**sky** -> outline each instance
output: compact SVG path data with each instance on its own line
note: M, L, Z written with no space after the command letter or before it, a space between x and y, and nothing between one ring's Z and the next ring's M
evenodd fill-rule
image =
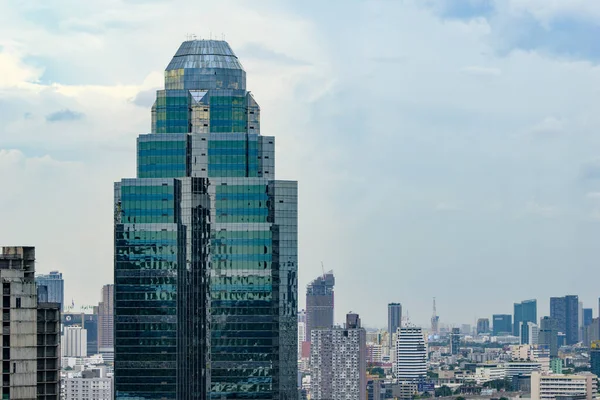
M306 284L327 269L335 272L336 321L342 321L346 312L359 312L365 326L385 327L388 302L401 302L412 323L428 326L434 296L442 324L471 324L494 313L512 313L513 302L537 297L539 317L548 314L549 297L576 293L597 317L600 223L600 2L581 0L428 1L388 0L268 1L96 0L0 1L0 245L36 245L38 273L61 270L65 277L66 302L80 306L98 303L102 285L113 281L113 181L135 176L135 138L150 131L150 108L157 90L163 86L163 70L187 34L228 41L247 71L247 85L261 106L261 134L275 136L277 178L299 180L299 302L303 308Z

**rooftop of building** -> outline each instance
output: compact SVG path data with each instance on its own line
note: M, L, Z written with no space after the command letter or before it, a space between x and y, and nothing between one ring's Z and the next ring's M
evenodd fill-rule
M192 69L196 68L209 69L215 68L244 70L237 57L227 42L220 40L200 40L194 39L183 42L166 68L167 71L182 69Z

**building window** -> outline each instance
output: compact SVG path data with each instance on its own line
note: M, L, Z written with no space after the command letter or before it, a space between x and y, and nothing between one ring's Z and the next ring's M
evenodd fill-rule
M21 308L21 299L22 298L18 297L16 299L16 308Z

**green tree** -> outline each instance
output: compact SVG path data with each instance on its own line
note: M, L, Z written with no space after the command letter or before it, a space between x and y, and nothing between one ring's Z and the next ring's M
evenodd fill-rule
M452 391L448 386L444 385L439 388L435 390L435 397L445 397L452 396Z
M461 396L459 396L455 399L458 400L466 400L465 397Z
M416 395L412 398L417 399L425 399L430 398L432 397L430 393L429 392L425 392L419 395Z
M511 386L511 384L510 380L504 379L498 379L496 380L488 381L483 384L484 387L489 388L495 389L499 391L502 390L510 390Z
M372 367L368 372L372 375L377 375L381 378L385 378L385 373L383 368L379 367Z

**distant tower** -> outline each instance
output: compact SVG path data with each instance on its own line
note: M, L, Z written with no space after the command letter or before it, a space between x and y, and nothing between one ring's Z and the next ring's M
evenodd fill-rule
M328 271L311 282L307 285L306 298L306 340L311 342L311 331L316 328L331 328L334 323L334 289L335 279L332 271Z
M390 350L393 346L393 335L396 334L398 328L401 327L402 315L402 307L400 303L388 303L388 338Z
M490 332L490 328L489 319L487 318L479 318L477 321L477 334L488 333Z
M452 355L456 355L459 353L460 349L460 329L458 328L452 328L452 330L450 334L450 351Z
M434 336L435 335L439 334L439 316L437 316L436 305L435 296L433 299L433 312L431 320L431 332Z
M109 352L114 352L114 339L113 335L114 325L114 284L107 284L109 285L104 285L101 291L101 296L102 300L99 304L98 309L98 348Z
M398 329L398 338L396 342L396 361L395 369L396 377L399 382L416 382L425 378L427 373L427 347L423 333L421 328L417 327L411 327L407 326Z

